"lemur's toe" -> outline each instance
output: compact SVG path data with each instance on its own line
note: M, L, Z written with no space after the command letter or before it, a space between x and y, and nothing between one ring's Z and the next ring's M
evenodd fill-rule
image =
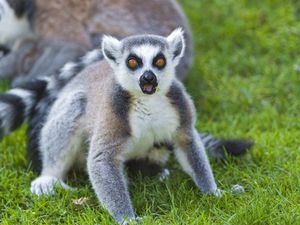
M31 192L32 193L37 195L40 196L44 194L45 195L49 195L54 194L54 187L56 182L57 184L58 180L58 179L54 177L48 176L42 176L37 178L33 181L32 181L30 190Z
M128 220L122 222L121 225L125 225L134 224L139 225L137 224L142 224L143 220L143 217L135 217L137 218L132 218Z
M159 175L159 180L162 182L168 179L170 175L170 171L166 168L165 167Z
M220 189L216 189L216 191L212 193L213 195L219 198L223 197L223 193L225 192Z

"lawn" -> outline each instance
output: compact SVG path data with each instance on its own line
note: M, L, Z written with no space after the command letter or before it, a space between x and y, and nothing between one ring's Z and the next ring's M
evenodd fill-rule
M200 193L189 177L182 172L173 159L170 163L171 177L162 183L155 178L138 177L130 182L130 190L134 206L139 216L145 217L144 224L291 224L300 224L300 68L300 2L295 0L247 0L236 1L232 0L180 0L188 16L194 36L195 58L194 64L185 83L196 104L198 115L197 128L224 138L235 137L246 137L255 141L255 147L246 155L239 158L229 158L224 162L211 162L218 185L226 193L220 199ZM29 194L30 181L37 176L28 169L25 154L25 127L22 129L5 138L0 144L0 224L114 224L113 220L99 204L86 177L82 175L73 175L68 183L79 188L74 191L59 190L56 196L38 198ZM245 194L231 194L230 189L235 183L245 187ZM82 204L74 201L84 197Z

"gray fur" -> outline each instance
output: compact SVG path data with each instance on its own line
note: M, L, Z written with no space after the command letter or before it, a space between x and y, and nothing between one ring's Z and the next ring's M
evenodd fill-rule
M179 113L180 119L180 123L183 128L187 127L191 124L193 123L193 119L194 119L192 116L194 112L192 112L193 109L188 106L187 97L188 96L184 96L184 92L185 90L183 86L180 82L173 82L171 87L167 95L170 100L171 104L175 107Z
M88 159L88 171L91 182L99 200L108 210L118 223L122 223L124 220L124 218L135 218L134 213L130 199L125 177L123 169L123 162L117 159L115 155L110 154L110 152L116 152L121 151L125 147L123 142L119 143L118 139L115 143L105 142L99 143L97 135L101 134L96 134L92 138L90 146L90 153Z
M15 63L17 60L17 55L13 53L12 53L10 54L9 54L0 58L0 78L3 79L10 79L14 77L14 76L17 72L17 68L15 64Z
M20 43L17 49L5 56L0 60L0 78L5 79L12 80L12 86L16 87L34 79L41 77L50 76L57 73L58 69L64 66L65 63L69 61L76 61L81 56L85 54L85 50L78 45L59 42L51 42L53 43L33 39L29 39Z
M72 141L70 138L74 136L78 127L78 119L84 114L86 106L86 95L82 92L76 92L67 96L67 98L59 99L54 105L51 110L50 114L55 116L50 117L47 121L42 130L41 135L41 149L43 160L43 171L48 170L53 171L53 165L57 172L54 174L60 178L64 178L67 172L73 164L76 158L78 149L80 146L72 146ZM80 142L80 140L72 140L76 142Z
M183 143L179 144L179 148L175 149L175 153L178 159L182 166L190 175L194 180L197 186L204 192L213 193L217 193L217 186L214 179L211 167L209 166L209 162L202 142L197 133L195 129L189 132L190 138ZM186 168L187 165L183 164L187 161L190 168ZM184 158L186 159L181 159Z
M120 120L124 121L123 125L125 126L120 127L120 131L122 132L124 137L126 137L130 135L130 129L129 125L128 116L130 108L131 98L130 94L126 91L118 84L116 84L116 85L112 87L113 91L112 95L111 104L114 114L119 117Z
M123 45L122 50L123 52L127 50L132 49L134 46L149 45L161 47L162 51L166 49L164 48L168 45L165 39L161 38L160 36L154 35L148 35L150 36L142 35L135 35L137 36L126 37L128 38L123 39Z
M208 155L214 159L217 160L224 160L228 155L235 156L239 156L244 154L249 150L250 150L253 145L253 142L248 140L228 139L224 139L218 138L210 134L206 133L199 133L199 135L204 145Z
M52 115L56 115L48 119L41 132L41 148L43 167L43 174L46 174L32 182L31 187L31 192L39 195L43 193L49 194L53 194L53 186L58 184L65 188L71 188L63 182L63 180L69 170L74 164L80 153L79 151L82 144L83 144L79 133L77 136L78 129L77 122L84 112L86 107L86 98L84 92L75 92L70 94L67 98L59 99L54 105L51 111Z

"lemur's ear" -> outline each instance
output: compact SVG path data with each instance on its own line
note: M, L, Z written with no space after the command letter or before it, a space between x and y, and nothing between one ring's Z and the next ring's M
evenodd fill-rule
M173 59L176 60L178 60L183 56L185 47L184 33L182 29L182 28L178 27L180 28L175 29L167 38L167 40L169 44L169 46L173 55Z
M102 39L102 51L104 56L108 61L112 63L116 63L117 58L121 56L121 47L122 45L120 41L115 38L111 36L104 36Z

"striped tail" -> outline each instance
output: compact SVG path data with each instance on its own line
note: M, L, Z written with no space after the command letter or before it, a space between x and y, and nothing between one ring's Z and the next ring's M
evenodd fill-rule
M199 135L206 149L208 155L215 159L221 159L219 160L225 159L226 155L238 156L244 154L253 147L253 142L248 140L230 139L229 140L223 139L219 139L210 134L204 133L199 133Z
M31 82L19 88L15 88L8 91L1 95L0 96L0 138L4 137L14 130L18 128L26 119L30 114L31 110L34 106L43 92L46 87L48 82L47 80L40 79Z
M9 53L10 49L9 48L5 46L0 44L0 58L5 55Z
M78 60L77 62L70 62L65 65L58 73L53 75L54 76L38 78L19 86L19 87L9 90L3 94L0 95L0 139L9 134L15 130L23 124L23 122L27 121L31 115L34 108L39 101L46 95L56 96L61 89L75 76L85 68L89 65L104 58L100 49L96 49L89 52Z

